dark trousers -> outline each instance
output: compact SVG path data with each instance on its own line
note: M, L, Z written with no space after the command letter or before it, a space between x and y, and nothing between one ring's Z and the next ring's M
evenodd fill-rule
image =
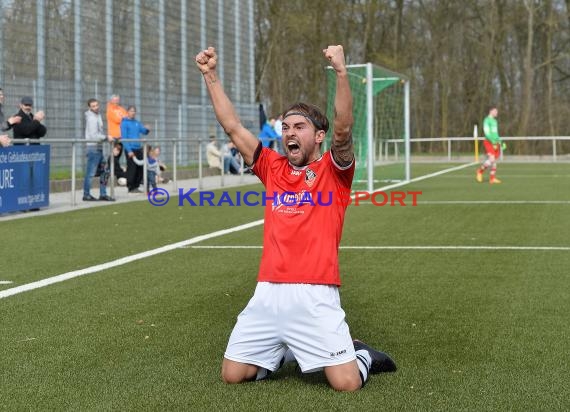
M133 158L127 157L127 186L129 191L136 189L142 184L143 178L143 166L139 166L131 159ZM143 154L142 149L134 149L133 152L136 157L141 160L143 159Z

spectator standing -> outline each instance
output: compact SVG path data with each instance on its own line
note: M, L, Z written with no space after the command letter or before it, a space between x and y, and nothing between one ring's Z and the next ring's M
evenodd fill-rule
M120 126L122 142L127 156L127 186L129 193L142 193L139 187L143 180L144 168L133 161L135 157L139 160L143 160L142 142L131 140L140 139L140 134L148 135L151 130L136 119L136 106L129 106L127 110L127 117L123 118Z
M167 170L167 166L160 160L161 149L159 146L155 146L154 148L156 156L158 163L158 168L157 183L167 183L171 180L168 178L163 176L162 173L163 172Z
M284 115L280 114L279 115L276 119L274 125L274 129L278 136L276 141L275 142L274 150L281 154L284 154L284 151L282 147L282 122L283 116Z
M146 170L147 174L147 180L146 193L148 194L151 188L156 190L158 181L158 176L160 172L160 164L158 160L158 155L160 151L153 147L149 145L147 148L147 158L146 156L147 166ZM140 160L135 155L132 159L135 164L141 167L144 167L144 160Z
M23 139L39 139L47 134L47 128L41 123L45 119L45 115L43 111L39 111L34 114L32 113L33 105L33 99L28 96L23 96L20 102L20 109L16 116L20 117L21 121L17 124L13 124L13 135L15 144L25 144L19 141ZM37 142L33 142L32 144L40 144Z
M121 139L121 122L123 118L127 116L127 112L124 107L120 106L120 96L117 94L112 94L107 104L106 111L107 124L108 130L108 134L114 139Z
M115 201L113 197L107 195L106 191L109 175L109 169L103 151L103 146L108 141L112 141L112 137L104 134L103 123L102 118L99 112L100 108L100 104L98 100L92 98L87 101L88 109L84 114L85 118L86 159L86 165L83 189L83 201L94 201L98 200L105 201ZM99 175L99 189L100 195L98 199L90 194L92 178L97 174Z
M277 140L278 136L279 137L274 128L275 120L274 118L270 118L263 126L258 136L262 143L263 147L271 148Z
M146 190L148 193L151 189L156 189L157 187L158 177L160 173L160 165L158 157L160 150L156 147L151 147L149 146L147 154L147 186Z

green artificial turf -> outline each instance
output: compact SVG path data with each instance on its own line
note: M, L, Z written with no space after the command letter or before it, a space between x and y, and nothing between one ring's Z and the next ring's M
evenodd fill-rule
M375 206L370 202L348 207L340 254L342 279L341 300L353 335L391 354L400 368L396 373L372 376L363 390L349 394L331 391L321 373L301 375L289 364L264 382L225 386L220 379L220 364L235 319L252 294L261 251L262 224L101 271L0 299L0 410L106 410L277 411L428 410L439 411L568 410L570 396L567 381L569 363L568 336L570 244L570 164L504 164L499 169L503 185L476 184L473 166L391 190L421 191L417 206ZM193 207L172 201L165 207L154 207L143 201L2 222L0 226L6 237L0 279L15 282L0 286L0 291L262 219L262 207ZM442 166L421 165L414 169L414 176L441 170ZM236 190L263 190L258 185Z

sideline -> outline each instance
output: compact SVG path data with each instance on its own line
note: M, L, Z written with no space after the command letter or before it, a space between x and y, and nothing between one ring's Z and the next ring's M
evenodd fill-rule
M78 277L98 272L129 263L138 260L177 249L186 247L199 242L232 233L258 226L264 224L264 219L203 235L198 236L182 241L147 251L117 259L109 262L69 272L1 291L0 292L0 299L54 284ZM475 162L447 169L406 181L383 187L376 190L387 190L398 187L446 173L462 169L477 164Z

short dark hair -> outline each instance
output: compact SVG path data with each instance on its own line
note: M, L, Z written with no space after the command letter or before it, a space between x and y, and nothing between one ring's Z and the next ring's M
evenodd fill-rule
M92 103L97 102L98 102L98 100L94 98L89 98L91 99L88 99L87 103L88 107L90 107Z

